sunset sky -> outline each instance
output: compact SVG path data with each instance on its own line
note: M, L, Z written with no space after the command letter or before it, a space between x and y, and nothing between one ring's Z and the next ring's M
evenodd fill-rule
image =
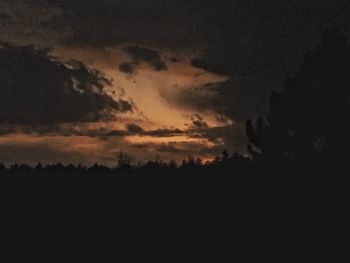
M245 121L267 114L267 102L270 92L280 90L286 77L294 72L306 51L316 46L324 30L334 25L346 33L350 31L349 4L345 1L319 1L208 0L196 1L168 0L0 0L0 163L69 163L90 165L96 162L111 166L115 165L119 152L125 152L135 161L145 161L157 158L180 161L190 155L209 160L224 151L245 153L247 141L244 132Z

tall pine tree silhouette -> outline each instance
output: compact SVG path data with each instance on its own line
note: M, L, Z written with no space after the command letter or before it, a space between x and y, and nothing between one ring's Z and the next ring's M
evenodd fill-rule
M270 112L266 120L260 118L255 122L248 120L246 124L246 133L250 141L248 149L253 156L258 159L277 161L282 160L333 160L347 160L350 156L349 148L350 142L350 48L345 36L335 29L331 29L324 33L321 44L312 52L305 55L304 61L295 77L286 80L283 94L273 93L270 99Z

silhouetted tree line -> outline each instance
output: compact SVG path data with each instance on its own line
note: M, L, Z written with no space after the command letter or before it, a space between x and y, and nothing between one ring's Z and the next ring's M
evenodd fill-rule
M127 155L122 152L118 155L117 165L113 168L96 163L89 167L81 165L76 166L72 164L64 165L61 163L43 165L40 161L37 165L33 166L25 164L15 164L7 166L0 162L0 174L25 174L29 173L38 174L66 173L87 174L115 175L118 174L122 175L125 174L149 174L167 171L174 172L178 171L185 172L192 172L216 169L231 169L229 170L240 169L247 165L252 161L249 158L237 153L231 156L224 150L221 156L216 157L213 161L206 161L204 164L201 159L190 156L179 164L173 160L166 162L157 157L155 160L146 162L142 164L133 165Z

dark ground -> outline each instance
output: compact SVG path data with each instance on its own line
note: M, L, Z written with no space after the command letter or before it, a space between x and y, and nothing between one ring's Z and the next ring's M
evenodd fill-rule
M302 251L313 252L329 241L336 242L339 236L345 236L344 225L347 213L346 184L340 186L346 176L341 167L335 172L334 168L319 167L315 165L303 166L293 164L272 166L252 164L234 172L218 167L197 168L191 171L177 170L167 170L155 172L151 175L139 172L89 171L82 172L63 170L49 173L45 170L21 172L17 171L3 171L0 178L1 222L1 236L11 247L45 246L64 251L67 247L75 252L80 251L86 255L98 251L101 247L109 252L124 253L130 256L157 255L162 251L171 259L187 251L202 256L210 253L239 251L248 257L261 255L271 252L276 257L276 251L284 254L284 258L292 258ZM333 172L333 178L326 177ZM235 259L237 254L230 254Z

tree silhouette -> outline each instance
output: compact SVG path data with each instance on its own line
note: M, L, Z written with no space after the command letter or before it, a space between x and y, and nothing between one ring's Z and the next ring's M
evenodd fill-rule
M122 170L130 170L131 168L131 161L129 157L125 154L123 152L120 152L119 156L118 154L118 168Z
M294 78L286 80L283 94L273 93L270 99L270 112L266 121L260 118L254 123L248 119L246 126L246 133L250 141L248 149L254 158L268 160L298 160L325 159L340 160L349 159L350 133L350 107L349 103L350 95L349 91L350 83L350 48L345 36L334 28L325 32L322 39L322 43L311 53L306 54L302 66Z

